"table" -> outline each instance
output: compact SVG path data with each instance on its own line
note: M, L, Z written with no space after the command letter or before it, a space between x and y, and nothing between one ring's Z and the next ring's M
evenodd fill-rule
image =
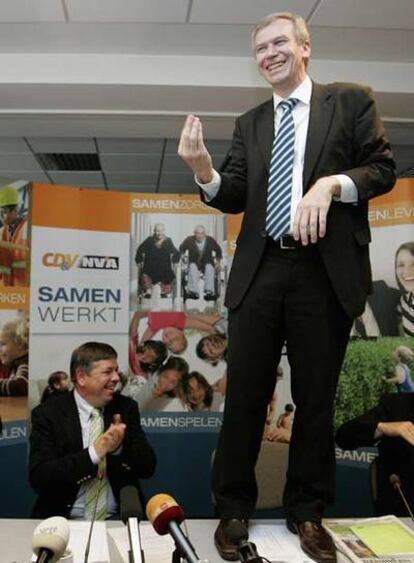
M7 422L21 420L27 420L28 416L28 401L27 397L0 397L0 415L3 422Z
M40 520L18 519L0 519L0 563L29 563L32 554L31 549L31 538L34 530ZM216 550L214 544L213 537L218 521L213 519L187 520L188 533L200 559L208 559L210 563L223 563ZM284 525L282 521L272 520L253 520L252 523ZM107 527L122 527L123 523L119 521L107 521Z

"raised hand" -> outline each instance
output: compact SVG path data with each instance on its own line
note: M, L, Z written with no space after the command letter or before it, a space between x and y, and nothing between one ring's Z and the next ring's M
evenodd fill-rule
M186 120L180 138L178 149L178 154L191 169L196 176L199 182L204 183L209 183L213 178L213 169L211 156L205 146L203 138L202 124L199 118L193 115L189 115Z

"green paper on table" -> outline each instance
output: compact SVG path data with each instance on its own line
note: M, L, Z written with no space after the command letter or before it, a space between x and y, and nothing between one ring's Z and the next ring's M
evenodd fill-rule
M353 526L349 529L359 538L378 556L399 554L414 553L414 535L401 525L397 523L370 523Z

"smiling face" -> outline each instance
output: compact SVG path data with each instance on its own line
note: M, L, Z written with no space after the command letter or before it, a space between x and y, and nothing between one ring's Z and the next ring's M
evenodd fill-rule
M218 335L211 335L204 338L203 348L203 352L205 356L205 361L210 362L216 362L223 358L225 354L227 347L227 341Z
M279 18L257 32L254 42L254 53L259 72L272 87L275 93L282 97L288 97L291 93L304 79L306 75L306 62L310 55L311 50L309 41L305 40L301 44L296 37L294 25L290 20Z
M200 405L205 399L206 394L206 390L200 381L198 381L196 377L190 377L188 384L188 390L187 395L188 401L191 405L196 406Z
M27 346L22 342L16 342L8 333L3 331L0 335L0 358L1 362L5 365L9 365L16 359L24 355L28 352Z
M194 229L194 234L196 241L200 243L203 242L206 237L206 231L205 229L201 224Z
M414 255L407 249L401 249L398 253L396 259L396 275L397 279L402 286L406 292L414 292Z
M137 352L136 355L137 360L141 363L141 362L147 365L151 365L156 362L158 358L156 352L151 348L147 347L143 347L143 348L142 352Z
M187 344L185 335L184 335L183 331L174 327L168 327L163 330L162 335L162 341L170 351L174 354L178 354L182 353L185 349Z
M154 238L157 240L162 240L165 236L165 228L163 224L159 223L157 223L154 227L154 232L153 230L154 236Z
M114 393L116 384L119 382L118 363L116 359L109 359L93 362L91 369L88 371L80 367L76 368L76 388L80 395L91 405L96 408L100 408L106 405L112 400Z
M160 395L169 392L174 391L177 387L181 377L179 372L175 369L164 369L160 374L158 380L157 389Z

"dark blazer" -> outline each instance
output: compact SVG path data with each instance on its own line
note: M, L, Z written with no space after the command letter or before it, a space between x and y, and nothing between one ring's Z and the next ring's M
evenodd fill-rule
M407 443L404 439L395 437L391 438L384 437L380 440L374 440L374 435L378 422L385 422L410 421L414 423L414 393L406 393L404 394L388 394L383 396L377 406L361 415L341 425L336 434L336 441L339 447L345 450L351 450L356 448L373 446L378 443L377 478L378 497L375 506L377 514L387 514L392 513L403 516L408 516L407 511L401 500L399 495L390 484L389 478L392 473L401 476L402 488L412 507L414 500L414 447Z
M395 182L394 164L389 144L385 138L383 126L379 120L371 90L357 85L340 83L321 85L314 83L313 87L303 175L304 193L321 177L342 173L347 175L355 182L358 192L358 204L354 205L333 201L328 214L327 234L317 245L334 289L347 314L352 318L362 314L367 295L371 290L371 275L368 247L370 236L367 213L369 199L391 190ZM226 305L232 309L239 305L255 275L266 245L265 215L270 157L274 133L274 111L272 99L237 118L233 140L231 161L223 174L219 193L208 204L226 213L244 213L241 231L237 240L237 247L227 288Z
M30 439L29 472L30 483L39 496L34 508L32 518L44 518L54 515L68 516L77 496L80 486L89 479L97 475L97 466L92 463L87 448L83 448L81 426L73 392L55 398L35 408L32 412L32 427ZM104 409L104 419L105 429L109 427L114 414L119 414L127 426L121 454L107 456L107 473L115 498L118 503L120 490L125 485L138 485L138 479L152 476L155 469L156 460L155 455L141 427L137 403L126 396L115 395L113 399Z
M175 247L170 237L165 238L159 248L156 244L155 236L151 236L146 239L138 246L135 257L136 264L143 262L142 273L148 275L154 283L160 282L170 283L174 280L175 276L171 263L178 263L180 256L179 252Z
M214 238L210 236L206 236L203 251L200 252L197 245L195 236L189 236L180 244L180 252L183 253L188 250L189 254L188 259L190 263L195 263L200 271L204 272L206 264L214 265L214 259L221 260L222 256L222 252L220 247ZM213 252L215 252L215 257L213 257Z

